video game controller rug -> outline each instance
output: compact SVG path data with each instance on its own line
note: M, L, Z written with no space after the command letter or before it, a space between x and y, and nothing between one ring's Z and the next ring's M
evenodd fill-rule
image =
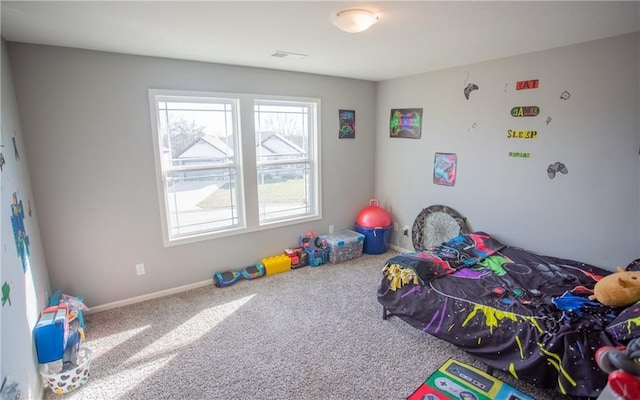
M533 400L535 399L521 392L491 375L477 368L450 358L441 366L419 387L406 400L447 400L451 399L462 400Z

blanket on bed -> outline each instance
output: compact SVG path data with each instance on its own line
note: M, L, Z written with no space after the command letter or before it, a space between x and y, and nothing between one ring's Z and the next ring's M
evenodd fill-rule
M569 395L595 397L606 384L607 375L599 369L594 360L595 351L602 346L615 346L620 344L605 330L621 311L587 299L596 282L611 272L581 262L541 255L522 249L503 245L485 233L477 232L463 235L425 252L402 254L388 260L378 294L378 299L388 312L401 318L416 328L456 345L484 363L522 380Z
M482 262L487 258L506 246L482 231L458 236L449 241L420 252L405 253L389 259L383 271L388 276L394 290L410 282L425 284L436 278L447 274L451 274L463 267L470 267Z

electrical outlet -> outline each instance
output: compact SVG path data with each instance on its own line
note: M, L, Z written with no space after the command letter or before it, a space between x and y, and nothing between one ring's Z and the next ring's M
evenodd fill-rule
M147 272L145 272L145 267L143 263L139 263L141 264L136 264L136 271L137 275L143 275Z
M329 225L329 233L334 233L334 225Z
M403 231L403 236L408 236L409 232L409 228L408 226L404 226Z

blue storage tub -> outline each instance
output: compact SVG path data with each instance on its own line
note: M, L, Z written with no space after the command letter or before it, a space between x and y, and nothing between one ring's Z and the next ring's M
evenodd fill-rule
M386 252L389 244L393 225L391 225L384 227L367 228L356 224L356 231L364 235L364 239L363 252L367 254L381 254Z

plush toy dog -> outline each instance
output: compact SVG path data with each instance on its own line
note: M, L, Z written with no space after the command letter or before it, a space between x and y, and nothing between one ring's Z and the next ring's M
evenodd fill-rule
M605 305L615 307L622 307L630 305L636 302L640 301L640 271L626 271L622 267L618 267L617 272L606 276L596 283L593 295L589 296L589 300L596 300Z

